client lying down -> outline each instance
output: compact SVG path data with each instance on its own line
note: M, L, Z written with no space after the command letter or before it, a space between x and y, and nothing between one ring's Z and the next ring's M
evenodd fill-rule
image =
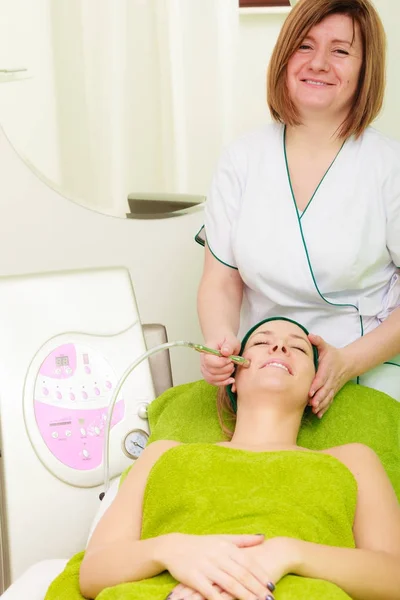
M181 444L171 441L158 441L147 447L123 483L115 500L98 525L91 539L73 586L68 590L53 582L46 598L74 600L83 597L101 600L164 600L170 593L170 599L245 600L270 599L283 600L337 600L351 598L358 600L398 600L400 587L400 508L393 489L377 456L367 446L352 444L333 448L320 452L301 449L296 443L317 361L316 353L301 325L279 318L265 321L251 329L243 341L241 353L251 361L250 368L238 368L232 388L221 402L220 413L225 415L230 405L237 414L230 441L217 444Z

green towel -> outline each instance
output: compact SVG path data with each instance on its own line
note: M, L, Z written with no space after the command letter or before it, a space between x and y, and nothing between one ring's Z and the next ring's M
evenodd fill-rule
M305 418L298 440L299 445L316 450L352 442L364 443L376 451L383 464L400 501L400 404L385 394L369 388L348 383L337 395L333 404L322 420L318 420L311 414ZM197 382L182 385L168 390L153 402L149 408L149 419L151 434L150 441L169 439L184 442L217 442L223 439L216 412L216 389L202 380ZM72 558L64 571L51 585L45 600L82 600L78 583L79 568L83 557L83 552ZM167 574L146 581L147 596L132 595L130 586L139 584L125 584L102 593L110 596L100 595L99 600L125 600L145 598L165 598L172 586ZM323 594L318 595L320 582L307 580L308 591L301 597L310 598L339 599L348 597L334 586L329 588L333 590L330 596L326 582ZM290 598L292 578L287 577L280 584L276 600ZM161 594L161 588L164 596L156 596L156 591ZM318 489L324 488L319 484ZM258 532L258 528L251 531Z
M309 412L305 416L298 438L298 444L303 447L315 450L319 450L339 445L356 442L365 444L377 453L390 479L400 502L400 403L382 392L349 382L336 396L333 404L321 420ZM216 388L201 380L196 382L182 385L168 390L154 401L149 407L149 420L151 433L150 442L162 439L169 439L182 442L218 442L224 439L218 420L216 406Z
M336 458L316 452L298 451L285 451L257 453L209 444L186 444L169 449L156 463L149 476L144 496L142 534L143 539L173 532L189 533L197 535L219 533L239 534L262 532L268 538L278 536L294 537L317 543L354 548L354 541L352 529L356 504L357 484L351 472ZM342 600L350 597L335 585L327 582L288 575L279 582L275 594L276 600L298 600L303 597L312 600ZM153 578L108 588L98 595L98 600L163 600L177 583L167 572ZM46 600L82 600L76 583L82 554L73 559L62 574L49 589Z

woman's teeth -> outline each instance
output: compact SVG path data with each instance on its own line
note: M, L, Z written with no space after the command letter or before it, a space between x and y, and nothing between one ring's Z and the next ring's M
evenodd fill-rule
M290 372L289 371L287 367L280 363L277 363L273 362L266 365L268 367L276 367L281 368L288 372Z
M329 85L323 82L310 80L309 80L305 80L305 83L318 86L322 86Z

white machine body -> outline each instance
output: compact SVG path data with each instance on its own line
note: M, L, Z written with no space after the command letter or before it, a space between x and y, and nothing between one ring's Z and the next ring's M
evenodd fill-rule
M43 559L68 556L84 548L90 524L98 506L103 478L103 454L104 432L108 417L108 407L117 382L128 366L146 350L140 321L129 273L124 267L19 277L0 278L0 390L1 442L6 510L6 521L11 577L12 582L32 564ZM110 445L110 477L118 475L133 461L127 455L124 441L130 432L137 429L148 431L148 426L140 407L154 400L154 389L148 362L143 362L127 379L116 402L111 422Z

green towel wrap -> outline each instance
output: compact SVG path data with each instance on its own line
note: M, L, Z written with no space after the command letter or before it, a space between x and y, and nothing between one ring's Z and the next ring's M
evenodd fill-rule
M314 451L276 451L259 453L206 443L178 445L166 451L152 468L146 486L143 509L142 539L173 532L192 534L235 534L264 533L265 537L286 536L327 545L355 548L352 529L356 505L357 485L352 473L337 458ZM344 600L350 597L334 584L324 581L287 575L276 585L275 600L298 600L302 598L309 600ZM150 579L120 585L103 590L96 600L163 600L177 583L169 573L165 572ZM44 600L82 600L78 584L79 566L83 557L83 552L71 560L64 571L51 585Z

